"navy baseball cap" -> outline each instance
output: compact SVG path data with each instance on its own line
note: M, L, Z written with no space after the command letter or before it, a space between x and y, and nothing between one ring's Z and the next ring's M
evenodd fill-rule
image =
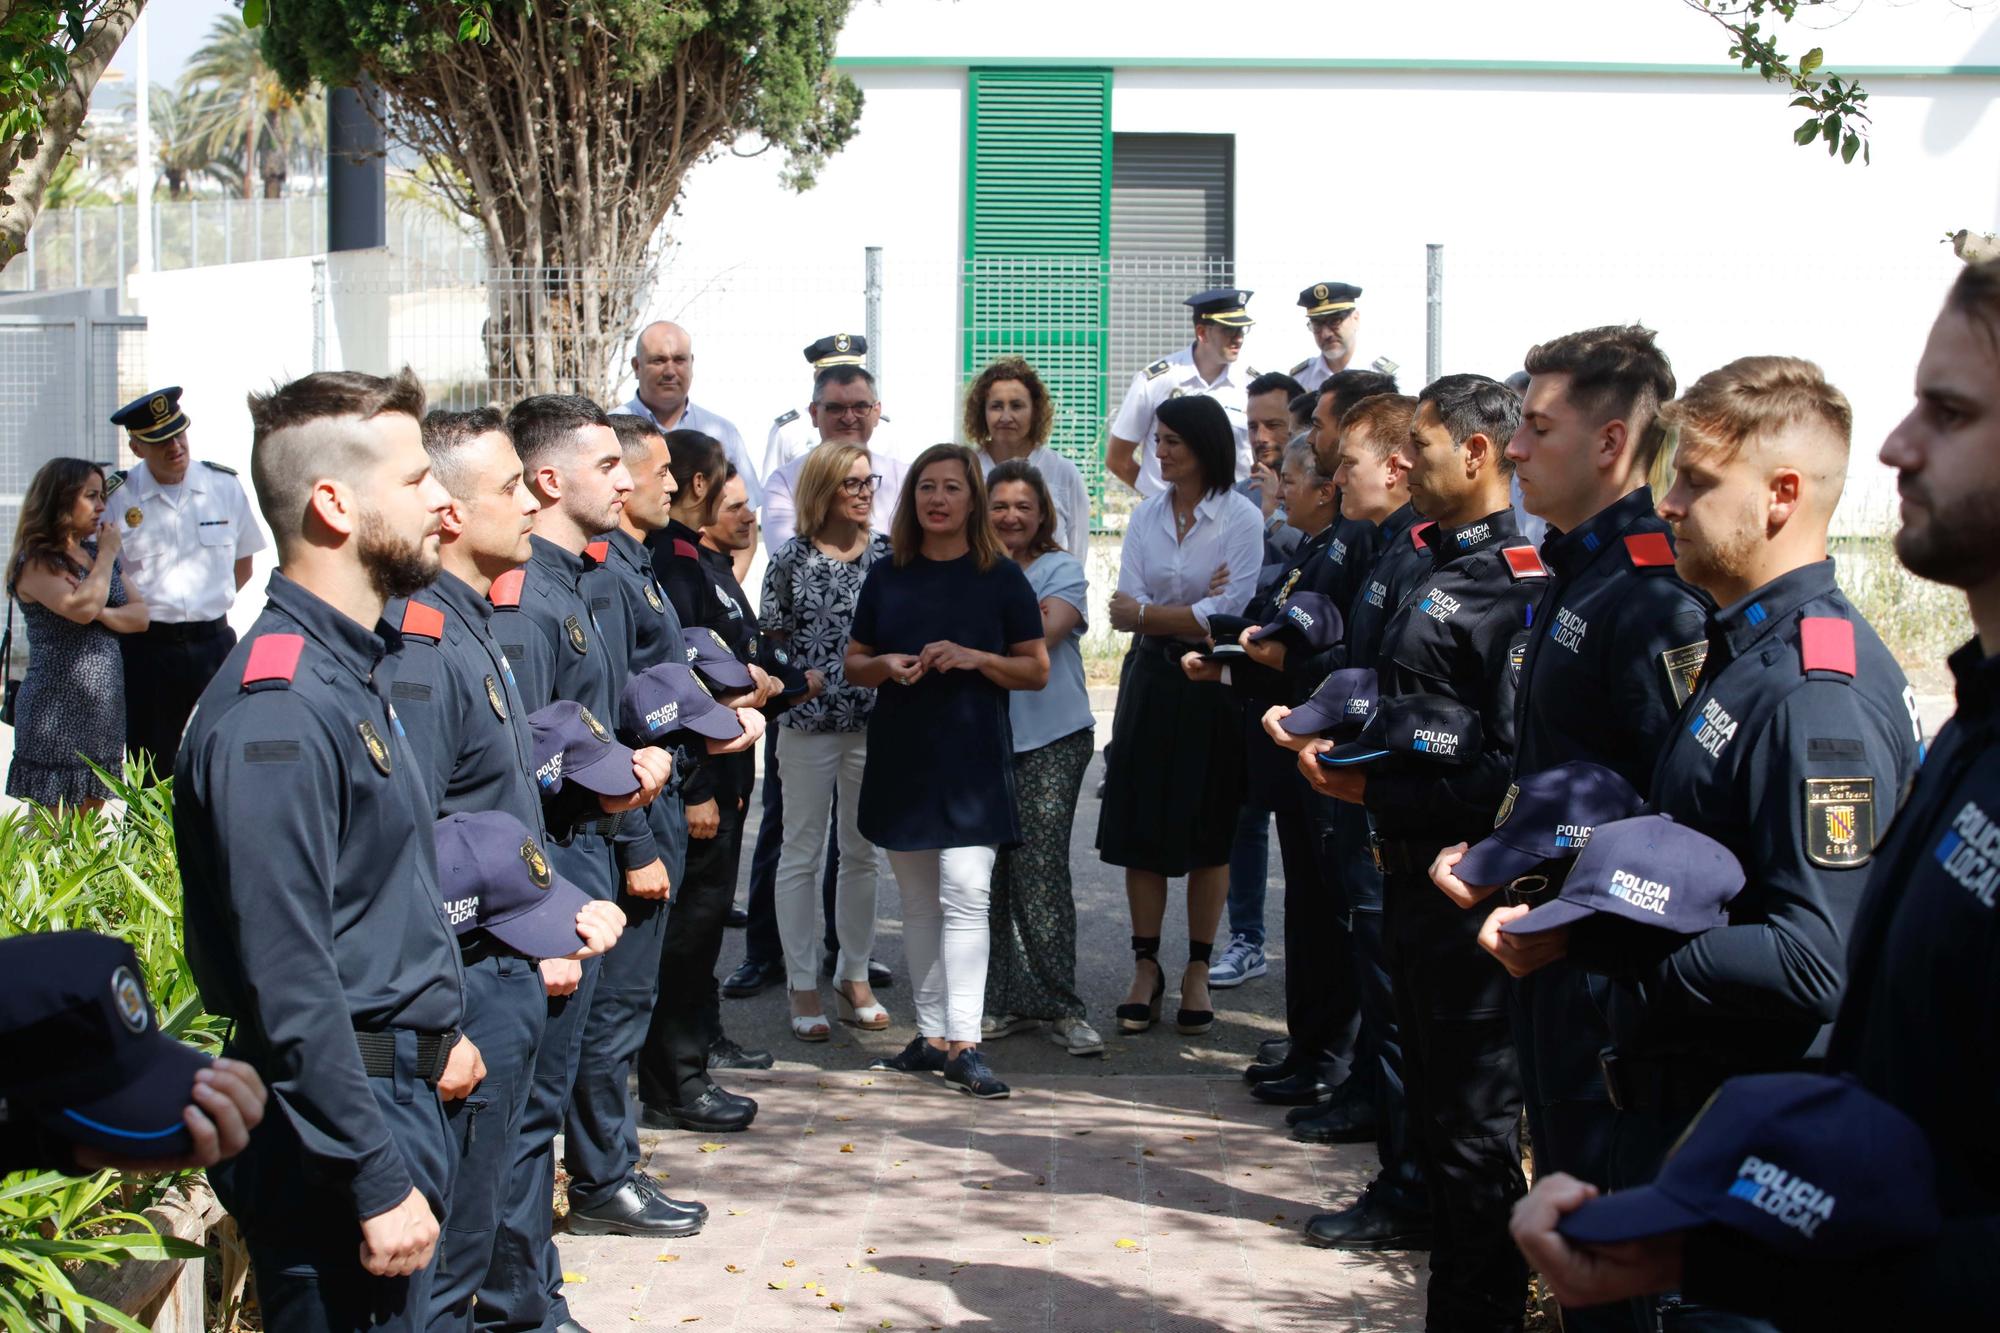
M1545 861L1572 859L1580 853L1597 825L1634 816L1644 805L1637 791L1622 776L1603 766L1577 760L1525 776L1511 786L1497 813L1493 834L1470 848L1453 872L1466 884L1477 886L1507 885Z
M1321 763L1336 767L1369 763L1393 755L1405 755L1452 764L1463 764L1478 752L1483 732L1477 714L1464 704L1442 696L1419 694L1395 696L1381 701L1356 739L1317 756Z
M0 1065L0 1122L31 1122L58 1138L130 1157L165 1158L187 1154L194 1146L181 1117L190 1102L196 1073L210 1066L212 1058L161 1033L131 946L86 930L14 936L0 941L0 973L9 979L0 992L0 1047L8 1056Z
M1500 927L1510 934L1532 934L1568 925L1594 914L1606 914L1685 935L1699 934L1726 922L1725 906L1742 889L1746 878L1738 859L1717 841L1656 813L1599 824L1573 864L1557 898Z
M687 663L702 675L713 689L732 691L748 689L753 686L753 678L747 666L738 660L725 641L712 629L698 628L688 632L685 637Z
M622 744L581 703L561 699L530 715L536 781L545 796L559 792L565 781L573 779L588 790L604 795L625 796L641 788L633 769L633 750Z
M1343 668L1330 674L1306 701L1287 715L1280 724L1289 733L1302 736L1361 729L1372 717L1379 703L1377 672L1372 668Z
M501 811L452 814L434 825L440 890L453 930L460 935L482 929L510 948L535 959L566 957L582 945L575 928L575 916L592 900L581 889L552 870L538 837L514 815Z
M798 658L779 644L766 640L761 651L761 662L768 674L777 678L782 685L781 696L793 696L805 693L811 687L804 667Z
M632 677L622 693L620 704L620 732L652 745L674 732L687 729L707 738L727 740L741 736L744 730L734 711L719 704L689 666L669 662L657 665Z
M1922 1129L1898 1108L1875 1096L1850 1078L1796 1073L1746 1075L1726 1081L1665 1161L1653 1183L1601 1196L1561 1218L1557 1228L1567 1239L1591 1245L1624 1242L1713 1224L1727 1227L1782 1253L1823 1260L1852 1257L1925 1242L1941 1230L1933 1153Z
M1343 619L1335 602L1324 594L1308 592L1294 595L1283 604L1269 624L1260 627L1249 636L1253 642L1283 634L1314 651L1322 651L1340 644L1343 634Z

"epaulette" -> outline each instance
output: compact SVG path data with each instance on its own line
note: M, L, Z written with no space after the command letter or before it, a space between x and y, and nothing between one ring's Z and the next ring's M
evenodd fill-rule
M1530 578L1549 578L1549 572L1535 548L1527 546L1502 547L1502 553L1514 580L1519 581Z
M1306 368L1310 365L1312 358L1308 358L1298 363L1287 372L1291 376L1295 378L1306 370Z
M775 418L773 422L773 427L781 427L799 419L799 412L795 409L791 409Z
M607 540L598 540L587 544L584 553L596 563L600 565L604 564L608 557L609 545Z
M1428 521L1414 525L1409 531L1414 550L1423 550L1428 549L1428 544L1423 535L1425 531L1435 526L1434 521Z
M1858 674L1853 623L1849 620L1836 617L1806 617L1801 619L1799 648L1802 671L1832 671L1853 678Z
M699 559L699 552L696 546L684 539L677 538L672 541L672 552L677 558Z
M1636 567L1642 568L1663 566L1672 567L1676 562L1675 552L1666 534L1659 532L1645 532L1627 536L1623 541L1631 563Z
M496 607L518 607L521 601L525 580L525 569L517 568L502 574L494 580L489 591L489 601Z
M1170 359L1163 358L1144 368L1144 373L1149 380L1157 378L1167 372L1170 367Z
M214 471L232 476L238 476L236 469L204 459L200 461L204 466Z
M412 599L407 602L399 629L401 633L441 641L445 627L445 617L441 610Z
M127 481L126 471L121 469L109 473L106 479L105 494L107 499Z
M288 687L294 679L305 641L301 634L267 634L259 637L252 643L246 661L242 682L245 688L266 683Z

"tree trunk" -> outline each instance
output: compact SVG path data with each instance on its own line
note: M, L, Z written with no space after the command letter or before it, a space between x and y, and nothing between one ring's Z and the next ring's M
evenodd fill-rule
M0 144L0 164L8 167L5 191L0 191L0 270L25 250L27 234L36 221L55 169L79 134L95 84L142 11L147 0L108 0L69 61L71 83L57 94L46 107L44 128L37 138Z

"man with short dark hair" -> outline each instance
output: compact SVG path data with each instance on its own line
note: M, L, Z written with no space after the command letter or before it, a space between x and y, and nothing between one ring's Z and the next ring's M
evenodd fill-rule
M1188 346L1154 362L1136 373L1110 426L1105 463L1106 469L1146 498L1167 488L1159 473L1154 427L1158 406L1169 398L1192 394L1213 397L1228 415L1237 444L1236 481L1249 478L1253 460L1248 434L1246 389L1258 372L1237 366L1246 332L1255 323L1245 309L1252 292L1225 288L1199 292L1183 302L1192 311L1193 338Z
M242 1226L258 1287L264 1327L274 1330L423 1327L455 1158L439 1096L464 1096L482 1076L478 1050L457 1037L464 1003L459 955L439 892L430 792L390 701L389 672L378 670L396 633L381 620L385 602L425 586L439 571L439 520L450 498L433 476L421 439L422 388L407 370L391 379L346 372L315 374L251 397L253 482L280 556L265 609L204 691L175 763L174 822L184 887L185 948L207 1010L232 1022L229 1051L253 1065L270 1088L271 1111L239 1157L209 1168L218 1196Z
M1379 395L1400 393L1394 374L1371 370L1343 370L1328 377L1319 385L1310 425L1321 468L1331 474L1338 469L1342 423L1346 414L1367 398Z

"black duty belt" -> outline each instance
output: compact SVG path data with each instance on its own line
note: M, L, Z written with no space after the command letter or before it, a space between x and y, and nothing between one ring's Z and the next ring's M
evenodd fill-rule
M616 832L622 815L607 815L600 818L580 822L574 825L573 835L588 835L609 838Z
M1730 1074L1715 1062L1685 1057L1635 1058L1607 1048L1598 1056L1606 1090L1612 1105L1620 1111L1669 1115L1691 1114L1701 1109Z
M1137 651L1159 657L1177 667L1185 654L1205 651L1207 645L1163 636L1142 635L1135 638L1134 647Z
M228 630L228 622L225 617L213 620L198 622L151 622L141 634L146 638L168 642L179 643L204 641L219 636Z
M445 1070L451 1051L462 1035L455 1030L447 1033L416 1033L416 1062L411 1074L427 1084L435 1085ZM366 1074L371 1077L394 1078L398 1074L396 1054L397 1031L356 1031L355 1036Z
M1390 840L1374 837L1370 839L1376 869L1384 873L1417 874L1427 876L1440 848L1431 844Z

